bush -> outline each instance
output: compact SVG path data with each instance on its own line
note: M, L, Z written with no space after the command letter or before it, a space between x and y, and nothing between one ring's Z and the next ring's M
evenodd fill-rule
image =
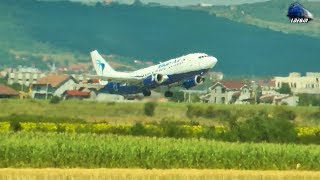
M260 116L255 116L255 117L246 120L246 121L237 123L237 131L235 132L238 137L238 141L239 140L243 142L275 142L282 143L293 142L295 141L297 137L297 133L295 129L295 126L289 121L285 119L277 119L279 118L271 119L266 117Z
M50 102L49 100L50 104L58 104L61 100L61 98L57 96L53 96L50 100Z
M201 107L197 106L188 105L187 108L186 116L189 118L204 116L205 112L204 111Z
M162 119L160 123L160 126L163 131L163 136L166 137L184 138L187 138L188 136L188 134L186 130L181 124L182 124L181 122L177 122L168 120L165 118L166 119Z
M299 100L298 105L301 106L311 106L309 105L316 106L320 106L320 95L316 94L299 94L298 97L299 95Z
M309 120L310 119L319 120L320 118L320 111L319 111L312 113L308 115Z
M144 135L146 134L146 130L143 124L139 122L135 124L134 124L131 129L132 135Z
M226 121L233 117L232 116L229 110L220 109L216 109L212 106L208 106L205 110L204 108L200 106L196 106L188 105L187 107L186 116L189 118L197 117L214 118L218 118L219 120Z
M281 107L277 107L273 112L273 117L277 119L290 120L294 120L296 117L296 115L294 111L286 109L286 108Z
M22 129L21 126L20 122L16 120L12 120L14 121L10 121L10 129L14 132L20 131Z
M155 109L156 107L156 103L152 102L147 102L149 103L145 103L144 107L144 111L145 115L149 116L153 116L154 114Z

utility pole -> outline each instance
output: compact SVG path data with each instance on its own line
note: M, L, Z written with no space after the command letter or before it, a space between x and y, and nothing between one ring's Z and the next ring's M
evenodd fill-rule
M46 94L45 99L49 98L48 97L48 82L46 85Z

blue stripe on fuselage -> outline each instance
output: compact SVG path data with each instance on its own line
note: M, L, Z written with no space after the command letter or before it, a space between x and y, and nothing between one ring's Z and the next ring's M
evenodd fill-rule
M105 92L113 94L118 94L122 95L129 94L135 94L140 93L145 89L153 89L157 87L149 88L144 87L146 86L128 85L123 85L123 83L113 82L109 82L108 84L98 91L101 92ZM168 75L168 79L166 81L159 85L160 86L164 86L168 85L185 80L186 79L194 77L192 76L201 75L206 73L210 70L208 69L204 69L202 70L194 71L185 73Z
M192 78L193 76L200 75L207 73L210 70L208 69L203 69L205 70L201 70L189 72L185 73L177 74L168 75L169 79L160 85L168 85L178 82L182 81L189 78Z

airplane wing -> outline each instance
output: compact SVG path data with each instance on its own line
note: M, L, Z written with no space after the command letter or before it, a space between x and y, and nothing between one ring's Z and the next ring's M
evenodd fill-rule
M113 69L103 58L96 50L90 53L92 62L97 75L92 77L100 79L102 81L108 82L112 82L127 83L140 86L140 85L144 86L148 86L151 87L159 85L164 82L168 79L168 75L156 74L150 74L150 75L146 77L125 72L118 72Z
M142 85L143 83L143 78L141 77L122 77L116 76L118 77L108 76L101 76L93 75L88 77L93 78L99 79L103 81L115 82L124 83L128 83L136 85Z

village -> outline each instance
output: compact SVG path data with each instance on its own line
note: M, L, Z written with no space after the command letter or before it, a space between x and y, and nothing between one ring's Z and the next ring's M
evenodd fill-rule
M53 69L55 71L45 72L33 67L22 67L6 69L2 70L0 74L4 80L0 87L0 98L20 98L49 99L56 96L64 100L73 99L89 100L94 101L108 102L112 101L117 102L138 101L142 101L150 99L157 101L165 102L171 100L164 97L161 92L154 91L151 97L146 98L136 95L124 96L106 93L102 91L103 85L100 86L99 79L93 78L87 73L90 65L86 64L75 64L68 67L63 66ZM310 95L315 95L320 94L320 73L312 72L307 72L304 76L299 73L295 72L290 73L287 77L274 77L269 79L249 80L224 80L222 72L209 72L206 84L208 87L204 87L200 90L192 90L178 89L179 93L183 93L183 98L178 102L199 102L215 104L265 104L282 105L297 106L299 103L299 94Z

